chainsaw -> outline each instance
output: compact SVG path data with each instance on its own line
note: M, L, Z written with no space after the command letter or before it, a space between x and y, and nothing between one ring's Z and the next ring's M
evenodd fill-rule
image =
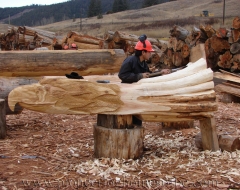
M157 71L149 74L149 78L159 76L163 75L162 74L162 72L161 71ZM179 70L181 70L185 68L186 68L186 66L182 66L182 67L172 69L168 69L172 72L171 73L175 72Z

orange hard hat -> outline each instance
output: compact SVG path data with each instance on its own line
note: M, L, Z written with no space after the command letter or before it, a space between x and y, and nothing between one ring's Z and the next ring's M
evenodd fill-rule
M143 35L139 37L139 40L141 41L138 41L135 47L136 50L145 50L151 52L155 51L152 49L152 46L149 40L147 40L147 36L145 35Z

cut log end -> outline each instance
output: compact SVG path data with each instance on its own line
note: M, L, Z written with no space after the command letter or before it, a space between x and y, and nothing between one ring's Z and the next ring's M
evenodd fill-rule
M235 136L225 135L219 135L218 138L219 146L222 151L225 151L232 152L236 150L240 150L240 138ZM201 133L198 133L195 137L195 144L198 149L203 150L202 140Z

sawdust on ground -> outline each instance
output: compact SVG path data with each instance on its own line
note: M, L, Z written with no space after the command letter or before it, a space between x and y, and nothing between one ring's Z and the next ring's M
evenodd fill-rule
M145 136L144 143L147 148L142 157L137 160L124 160L104 158L98 159L94 159L93 152L93 126L96 122L96 115L55 115L33 112L25 109L20 115L7 115L7 136L4 140L0 140L0 189L32 189L36 190L51 189L161 189L232 189L240 189L240 151L229 152L223 151L212 152L208 151L201 151L196 148L194 140L195 135L200 132L198 120L194 122L194 128L178 130L163 130L160 122L144 122L145 132ZM240 135L240 104L234 103L230 103L226 104L218 101L218 110L215 114L217 130L219 134Z

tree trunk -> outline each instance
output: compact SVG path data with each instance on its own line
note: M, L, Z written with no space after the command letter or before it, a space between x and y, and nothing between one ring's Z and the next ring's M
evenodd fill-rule
M108 31L104 33L104 37L103 37L105 41L109 41L108 42L113 40L114 31Z
M210 38L209 37L211 47L213 48L214 52L221 52L225 50L229 50L230 49L230 45L227 40L220 38L216 37L218 36L214 36Z
M234 29L240 29L240 18L237 16L233 19L232 26Z
M219 56L219 60L218 63L217 63L220 68L225 68L230 69L232 66L232 56L230 52L231 51L226 51L225 53Z
M228 72L221 70L219 70L223 73L217 72L214 73L214 77L217 78L225 80L228 80L233 82L240 83L240 76L233 73Z
M231 86L223 84L218 84L215 88L215 90L219 92L223 92L227 93L240 97L240 85L238 88Z
M205 49L204 48L204 44L200 44L196 45L197 46L191 48L190 53L189 61L191 62L195 62L200 59L202 58L206 59Z
M172 59L173 57L173 62L172 60L173 64L177 67L180 67L186 65L183 59L181 52L174 52L173 55Z
M83 43L74 41L72 38L68 38L67 42L70 46L73 42L74 43L77 45L78 49L88 50L89 49L101 49L99 45L98 43L98 45L94 44Z
M223 134L224 135L219 135L218 138L219 146L222 151L225 151L232 152L236 150L240 150L240 138L236 136L225 135ZM195 137L195 141L196 147L200 149L201 150L203 150L202 141L201 133L198 133Z
M4 99L0 99L0 139L4 139L6 136L7 131L6 126L6 114L5 103Z
M125 32L116 31L113 36L113 38L114 42L119 43L127 40L137 42L139 41L139 36L131 34L123 33ZM146 38L152 43L150 44L155 45L159 47L160 49L162 44L158 39L150 38Z
M190 49L188 45L187 44L183 44L182 48L181 49L181 54L183 58L188 58L190 55ZM201 56L199 59L202 58ZM196 62L198 60L197 58Z
M43 35L36 34L34 37L34 41L36 42L38 47L47 46L49 46L53 44L53 40L47 37L41 36Z
M79 74L83 76L118 72L126 56L123 50L119 49L111 50L95 50L71 50L65 51L61 50L47 51L20 51L4 52L0 52L0 76L23 76L27 77L48 76L65 76L66 73L71 73L72 71L79 72Z
M227 30L226 28L219 28L216 32L216 36L219 38L226 38L227 36L228 31Z
M189 34L189 31L179 26L175 25L171 31L170 29L170 35L173 37L175 37L179 40L185 41L185 40Z
M143 151L143 150L144 128L124 129L113 129L100 126L94 126L94 156L97 158L105 157L107 158L128 159L136 159L140 157L142 155Z
M21 34L32 36L35 36L35 34L38 34L42 36L47 37L51 39L52 39L56 38L56 34L53 32L48 31L34 28L25 26L23 27L19 27L18 30Z
M132 55L135 51L135 47L137 42L130 41L126 40L128 41L125 41L125 49L124 47L125 51L126 52L130 55Z
M123 159L137 159L142 155L143 151L144 128L140 127L141 128L133 128L132 119L132 115L108 115L98 114L97 122L97 126L94 126L94 153L95 157L99 158L103 157Z
M211 25L206 25L205 28L202 24L200 27L201 32L202 32L206 35L203 35L207 37L204 37L206 41L207 38L211 38L214 34L215 35L216 32L214 28L213 29Z
M219 58L219 53L215 52L213 48L211 46L211 42L210 37L207 41L206 39L205 46L205 50L207 63L208 67L213 69L217 67L217 63Z
M232 63L231 72L233 72L237 70L239 70L240 72L240 52L239 54L235 54L233 57L232 61L234 61Z
M234 18L232 24L233 29L232 30L232 34L233 42L239 42L240 36L240 19L238 16Z
M163 53L163 62L167 67L168 68L174 68L173 59L173 50L171 49L167 49L167 51L164 55Z
M240 43L233 43L230 47L230 51L232 54L236 54L240 53Z
M70 39L72 39L76 42L84 43L88 44L92 44L99 45L102 40L97 38L93 38L95 37L84 35L86 36L82 35L84 36L75 36Z
M117 43L114 41L110 41L108 44L108 49L123 49L125 42L126 41L122 41Z

